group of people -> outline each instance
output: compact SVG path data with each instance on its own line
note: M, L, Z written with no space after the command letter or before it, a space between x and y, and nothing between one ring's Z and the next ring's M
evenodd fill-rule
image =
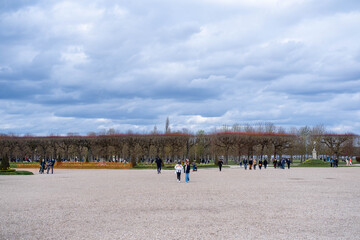
M179 160L175 166L175 172L177 176L177 180L180 184L181 180L181 174L183 170L185 174L185 181L187 184L190 180L189 176L190 174L190 168L191 170L189 159L186 159L185 161L185 165L183 166ZM196 170L195 169L193 164L193 171L195 171L197 170L197 167Z
M345 162L346 160L346 166L351 166L352 164L352 159L350 158L346 158Z
M42 159L40 162L40 168L39 173L42 174L44 173L45 169L47 170L47 174L49 174L50 169L51 170L51 174L53 174L53 168L55 164L55 159L47 159L47 161L44 160L46 159Z
M265 158L264 160L260 159L258 160L255 158L250 158L249 160L245 158L241 161L239 162L241 168L243 164L245 170L247 170L249 166L249 170L256 170L257 166L261 171L262 167L266 169L268 165L268 160ZM285 169L285 165L286 163L289 170L290 168L291 160L288 158L282 158L281 160L277 160L275 157L273 160L273 164L274 168ZM221 158L218 162L219 171L223 170L222 169L223 161Z
M330 167L338 167L339 162L338 158L333 159L332 157L330 160Z
M241 168L243 165L244 167L244 169L247 170L249 166L249 170L256 170L257 166L261 171L262 167L266 169L268 165L269 164L267 159L262 160L262 159L257 160L256 158L250 158L249 160L245 158L239 163ZM280 160L277 160L276 158L274 159L273 160L273 164L274 168L280 168L285 169L285 164L287 164L288 169L290 168L291 160L287 158L284 158ZM222 169L223 161L221 158L218 162L219 171L223 170Z
M177 176L177 181L180 182L181 182L181 173L184 172L185 174L185 181L187 184L190 180L189 176L191 168L189 159L185 159L187 160L183 161L184 165L183 166L179 160L175 166L175 172ZM160 174L161 174L162 161L160 157L156 157L155 162L157 166L157 173ZM192 167L193 171L197 171L197 166L196 162L194 162Z
M281 159L277 160L276 158L274 158L273 163L274 168L285 169L285 163L287 166L289 170L290 168L291 160L288 158L283 158L280 160Z
M244 158L241 162L240 160L240 168L243 164L246 171L248 166L249 166L249 170L253 170L252 169L256 170L257 165L260 170L261 170L262 167L267 168L268 163L267 159L261 160L263 159L259 159L259 161L256 160L256 158L250 158L249 160L245 159Z

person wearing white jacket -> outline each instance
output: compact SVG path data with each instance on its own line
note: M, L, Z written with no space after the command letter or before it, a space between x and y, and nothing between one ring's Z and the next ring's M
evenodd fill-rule
M181 173L183 168L181 164L180 163L179 161L175 166L175 172L177 176L177 181L180 182L181 180Z

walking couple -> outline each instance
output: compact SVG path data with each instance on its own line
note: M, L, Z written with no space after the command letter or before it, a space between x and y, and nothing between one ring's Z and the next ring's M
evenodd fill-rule
M183 166L182 166L180 161L178 161L178 162L175 166L175 172L177 176L177 181L180 182L181 182L181 173L183 170ZM190 168L190 164L188 159L186 159L184 167L185 178L185 182L188 183L189 181Z

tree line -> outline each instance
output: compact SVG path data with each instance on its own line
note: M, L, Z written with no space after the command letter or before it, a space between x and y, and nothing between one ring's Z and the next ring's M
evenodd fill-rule
M313 128L305 127L298 129L292 129L286 132L282 127L277 127L272 124L267 124L255 127L249 125L243 126L235 125L231 127L225 126L220 130L209 133L200 130L195 134L191 134L186 131L178 132L170 132L168 128L164 134L153 132L149 134L117 134L112 131L104 135L91 134L87 136L49 136L43 137L25 136L21 137L4 135L0 137L0 156L8 156L10 160L20 160L31 159L35 161L41 158L53 158L60 162L64 160L73 161L127 161L136 164L143 161L148 161L158 156L164 160L175 161L187 158L198 161L216 161L221 157L226 164L229 160L238 161L243 158L257 157L258 159L275 157L280 158L284 155L297 157L303 160L310 156L314 148L320 157L330 156L334 157L359 155L359 139L357 135L349 133L343 134L333 134L326 131L321 125Z

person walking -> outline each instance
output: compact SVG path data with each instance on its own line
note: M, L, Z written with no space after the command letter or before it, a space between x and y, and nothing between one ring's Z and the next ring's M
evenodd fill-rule
M266 157L263 163L264 165L264 169L268 168L267 167L267 163L268 164Z
M197 165L195 160L193 163L193 167L191 168L193 168L193 172L197 171Z
M157 166L157 173L160 174L161 172L161 168L162 162L161 158L158 157L160 156L157 156L155 161Z
M221 159L218 160L219 171L221 171L223 163L223 160Z
M285 169L285 159L283 158L281 162L281 168L284 169Z
M290 168L290 164L291 162L289 158L287 158L286 161L288 168L289 170Z
M251 158L250 157L249 164L249 170L252 170L253 163L253 159Z
M190 179L189 180L190 168L190 164L188 159L186 159L184 170L185 174L185 182L188 183Z
M257 162L256 158L254 158L253 162L254 170L256 170Z
M51 167L52 162L49 158L46 163L47 173L48 175Z
M40 168L39 173L42 174L44 173L44 171L46 164L45 159L42 159L40 163Z
M51 167L50 165L51 170L51 174L53 174L53 170L55 163L55 159L54 157L51 161Z
M243 160L244 168L246 171L247 169L248 161L245 157Z
M183 168L180 161L179 160L175 166L175 172L177 176L177 181L180 182L181 182L181 173Z
M264 162L260 159L258 164L259 166L259 170L261 170L263 163Z
M350 157L349 162L350 167L352 164L352 159Z
M278 159L274 158L273 163L274 168L276 169L277 164L277 160Z

